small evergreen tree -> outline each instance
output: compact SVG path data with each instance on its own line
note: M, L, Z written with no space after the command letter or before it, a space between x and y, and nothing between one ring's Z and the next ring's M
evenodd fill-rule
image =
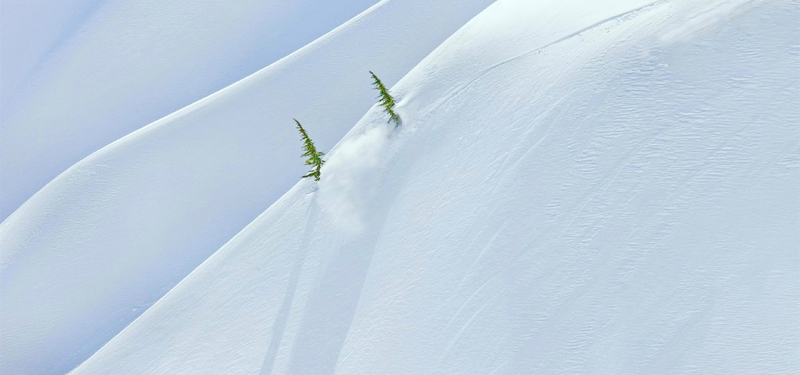
M305 164L313 166L309 173L301 177L304 178L313 177L315 181L320 181L320 170L325 161L321 159L324 153L316 150L315 146L305 130L298 120L294 119L303 141L303 144L302 148L304 152L301 156L309 158L305 162Z
M373 85L379 92L379 104L384 108L384 112L389 115L389 123L395 122L395 127L399 126L401 121L400 118L394 110L395 105L395 101L393 97L389 94L388 90L377 76L371 71L369 71L374 81Z

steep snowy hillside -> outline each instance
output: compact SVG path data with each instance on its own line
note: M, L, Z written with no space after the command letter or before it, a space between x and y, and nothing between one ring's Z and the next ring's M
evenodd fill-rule
M342 2L315 0L268 1L258 0L237 0L233 7L229 2L210 0L117 0L113 1L51 0L4 0L0 9L2 16L2 93L0 126L0 222L47 183L79 160L127 134L233 83L300 48L376 3L378 0L350 0Z
M397 81L468 20L485 8L493 0L386 0L294 54L224 90L148 126L100 150L69 169L36 194L0 226L0 322L0 366L14 373L63 373L86 359L288 190L305 170L299 158L299 140L291 118L303 120L317 143L326 150L335 144L374 102L368 71L373 69L389 84Z
M395 86L404 125L393 131L374 107L331 152L320 182L302 181L72 374L197 374L244 373L281 374L448 374L607 373L790 374L800 367L800 255L800 101L798 3L792 0L699 2L686 0L628 2L499 0L449 39Z
M72 32L80 24L80 20L88 14L91 14L98 2L93 0L64 0L60 1L40 0L5 0L0 3L0 74L2 81L0 88L0 111L3 111L10 97L32 73L49 52L57 46L64 36Z

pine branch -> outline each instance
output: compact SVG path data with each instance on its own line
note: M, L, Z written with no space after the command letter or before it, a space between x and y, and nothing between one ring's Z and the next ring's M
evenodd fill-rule
M391 95L388 90L379 78L371 71L370 72L373 79L373 85L375 89L379 91L378 102L384 109L384 111L389 117L389 123L395 122L395 127L400 126L401 120L399 116L394 110L395 104L395 99Z
M315 146L305 130L298 120L294 119L297 125L297 128L301 135L303 143L302 148L304 152L301 156L308 157L304 164L313 166L309 173L301 177L304 178L313 177L315 181L320 181L320 171L322 166L325 162L322 158L324 153L316 150Z

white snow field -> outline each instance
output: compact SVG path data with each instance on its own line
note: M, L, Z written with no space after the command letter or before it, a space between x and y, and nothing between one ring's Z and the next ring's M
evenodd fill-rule
M493 1L489 0L385 0L318 40L256 74L113 143L81 161L53 180L0 225L0 367L3 374L64 374L85 360L285 193L306 170L300 159L299 139L292 118L302 120L319 146L329 150L374 103L375 94L370 85L369 69L375 71L390 85L402 77L454 32Z
M3 0L0 4L1 57L0 128L0 220L4 219L48 182L84 157L127 134L233 83L300 48L376 3L378 0L325 1L321 0L238 0L234 3L214 0Z
M800 177L800 8L797 1L554 1L498 0L447 40L394 86L404 124L393 130L376 107L369 111L329 154L321 182L302 181L73 372L77 374L649 374L793 374L800 368ZM185 204L209 214L209 228L224 222L190 191ZM327 114L304 113L315 127ZM180 163L161 179L186 173ZM226 112L231 125L242 120ZM107 210L108 220L124 220ZM115 169L97 166L95 174ZM258 94L237 96L242 102Z

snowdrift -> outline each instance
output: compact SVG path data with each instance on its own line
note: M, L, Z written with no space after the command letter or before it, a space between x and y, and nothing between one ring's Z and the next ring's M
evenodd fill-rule
M331 148L374 103L368 71L373 70L389 83L396 82L457 29L492 2L488 0L397 0L382 2L294 54L221 91L145 127L87 157L53 180L0 225L0 322L0 365L5 373L64 373L81 363L286 192L304 172L293 116L303 121L320 147Z
M0 176L0 220L4 219L47 183L78 161L121 137L231 84L293 52L373 5L378 0L350 0L346 2L311 0L274 1L239 0L234 4L210 0L129 0L115 1L61 0L4 0L0 6L2 30L2 85L0 125Z
M793 373L799 364L800 212L800 119L797 23L800 11L795 1L616 1L612 2L499 0L451 37L394 87L404 125L393 131L377 108L372 108L330 153L319 184L303 180L76 370L72 374L209 374L232 373L301 374L742 373Z

